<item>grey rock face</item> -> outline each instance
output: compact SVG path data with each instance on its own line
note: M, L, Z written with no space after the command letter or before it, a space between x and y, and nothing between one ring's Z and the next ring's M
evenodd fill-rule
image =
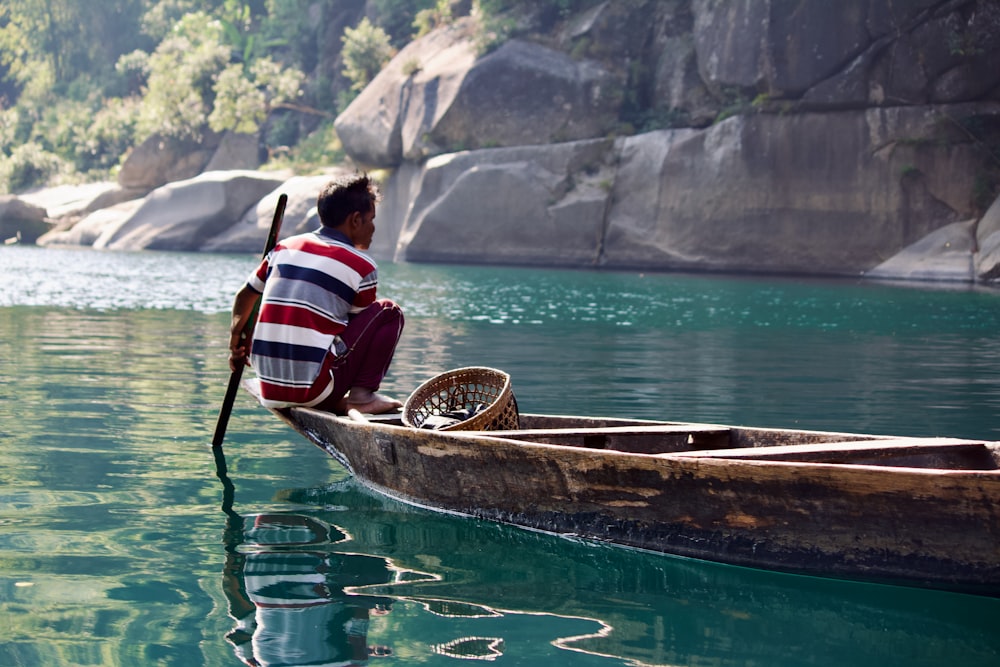
M14 195L0 195L0 243L10 239L26 243L32 243L51 228L46 218L46 210L39 206L34 205Z
M198 250L210 239L225 230L239 220L248 209L283 182L282 178L251 171L224 172L207 172L192 179L171 183L155 190L120 224L104 230L94 242L94 247L116 250Z
M437 31L405 47L337 119L335 126L347 153L359 164L369 167L393 167L405 160L416 161L439 154L484 147L541 144L602 135L613 125L620 101L619 90L610 74L594 61L575 61L564 53L530 42L511 40L489 55L477 59L471 37L471 23L465 21L446 29Z

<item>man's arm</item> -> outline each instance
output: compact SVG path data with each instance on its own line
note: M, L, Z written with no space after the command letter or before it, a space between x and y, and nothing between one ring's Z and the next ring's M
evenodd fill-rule
M248 285L244 285L236 295L233 306L230 331L231 335L229 344L230 354L229 362L231 370L235 370L239 364L246 364L249 353L248 348L252 332L252 328L246 331L246 338L243 337L244 331L253 313L258 299L262 296Z
M350 308L349 316L353 316L363 311L377 299L377 269L363 278Z

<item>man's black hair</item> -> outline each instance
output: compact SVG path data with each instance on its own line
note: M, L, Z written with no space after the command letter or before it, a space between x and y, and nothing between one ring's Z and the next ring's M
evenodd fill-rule
M339 227L353 212L368 213L380 198L379 185L366 174L356 174L352 176L333 180L322 189L317 199L317 210L321 223L326 227Z

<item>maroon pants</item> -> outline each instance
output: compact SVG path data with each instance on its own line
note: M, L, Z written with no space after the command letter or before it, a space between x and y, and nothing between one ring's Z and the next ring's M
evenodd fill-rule
M356 386L374 391L378 390L391 362L404 325L404 317L398 305L386 298L373 303L360 313L354 315L340 336L349 350L334 361L332 373L334 384L333 393L322 402L326 405L336 404L346 395L350 388Z

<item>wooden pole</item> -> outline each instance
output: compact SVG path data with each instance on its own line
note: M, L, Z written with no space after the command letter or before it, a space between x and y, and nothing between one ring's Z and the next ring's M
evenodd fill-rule
M212 443L213 448L220 448L224 439L227 426L241 379L244 365L240 364L232 371L219 415ZM263 253L263 257L267 256L276 245L287 201L287 194L281 194L278 199L272 222ZM247 340L254 327L260 301L259 297L241 335L242 339Z

